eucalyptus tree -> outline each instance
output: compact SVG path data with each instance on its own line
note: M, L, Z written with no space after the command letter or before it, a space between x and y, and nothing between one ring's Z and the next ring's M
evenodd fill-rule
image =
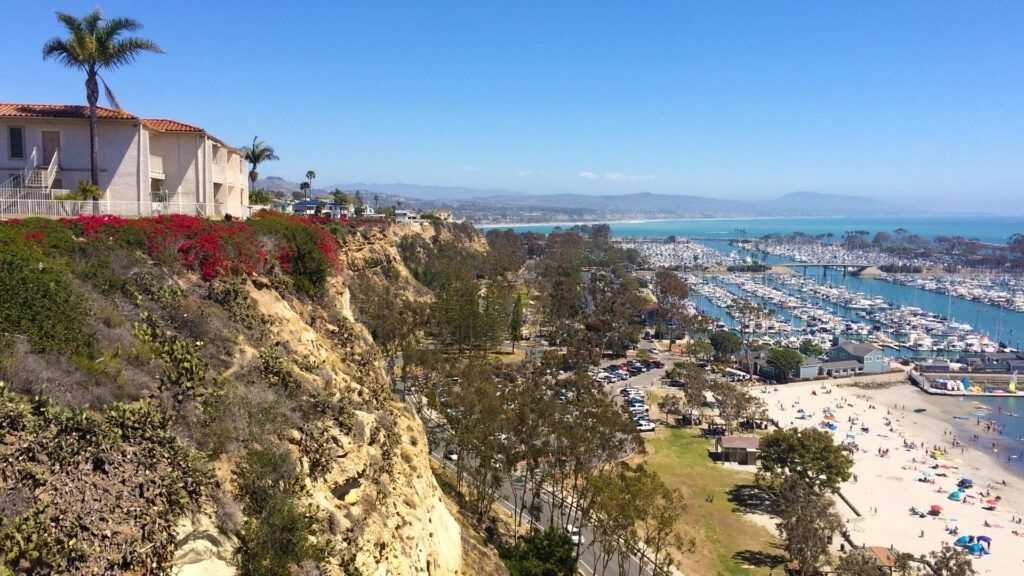
M89 112L90 150L90 177L93 184L99 186L99 155L97 109L99 97L99 82L103 82L107 97L116 108L121 108L106 82L100 75L100 71L111 70L132 64L139 55L145 52L163 53L163 49L150 39L125 35L139 30L144 26L136 20L125 17L105 18L101 10L97 8L81 18L62 12L57 12L56 17L63 26L68 36L51 38L43 45L42 52L43 59L54 59L67 67L83 71L86 76L85 86Z

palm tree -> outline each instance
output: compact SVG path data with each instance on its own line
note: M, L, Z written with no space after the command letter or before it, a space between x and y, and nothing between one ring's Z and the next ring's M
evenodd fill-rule
M374 194L373 198L374 200L374 209L375 213L379 211L379 202L380 198L379 194Z
M265 161L274 161L279 160L272 146L254 136L253 142L251 146L243 146L242 149L244 159L250 166L249 179L251 183L250 189L255 188L255 183L259 175L258 170L258 166Z
M316 172L313 170L309 170L306 172L306 176L308 183L308 190L312 190L312 183L313 181L316 177Z
M99 161L97 123L97 104L99 97L98 80L102 80L107 97L116 108L121 109L112 92L99 74L99 70L110 70L133 63L136 57L143 52L163 53L163 49L151 40L137 37L122 37L123 33L135 32L143 27L141 23L131 18L119 17L105 19L98 7L81 19L62 12L57 12L56 16L68 33L68 38L54 37L45 43L42 50L43 59L53 58L67 67L84 71L87 75L85 84L89 113L91 167L91 180L94 185L99 185Z

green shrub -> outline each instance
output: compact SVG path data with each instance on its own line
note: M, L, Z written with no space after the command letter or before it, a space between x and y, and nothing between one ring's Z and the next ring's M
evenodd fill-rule
M304 564L318 565L328 557L330 545L318 537L313 517L298 505L295 496L301 484L301 476L289 452L284 448L267 445L248 452L242 459L236 471L236 488L248 516L244 524L236 557L240 573L244 576L274 576L291 573Z
M290 498L284 495L274 495L256 515L247 519L244 524L236 557L241 576L277 576L296 573L304 565L312 564L317 567L327 556L325 543L319 541L311 542L310 537L315 533L312 519Z
M236 481L236 489L242 502L248 509L259 510L265 508L275 496L282 495L294 496L301 485L301 478L295 462L287 449L268 444L245 453L235 471Z
M300 218L264 213L248 221L254 228L277 240L277 259L288 276L293 281L295 288L313 297L318 297L323 294L328 278L337 265L337 242L325 229Z
M294 373L285 359L275 347L269 346L260 350L259 355L259 372L261 376L267 384L273 387L279 388L287 392L291 392L297 389L299 383Z
M92 346L85 322L90 312L84 295L74 288L66 268L57 261L44 256L39 249L23 244L0 244L0 292L6 301L0 308L0 332L27 337L32 352L86 353Z
M198 356L198 351L203 345L202 341L187 340L161 328L156 320L147 313L143 313L139 322L134 325L135 334L138 339L149 346L163 364L163 373L160 379L161 391L171 391L178 402L197 397L205 392L205 381L210 367L208 363Z
M247 289L247 281L245 277L238 275L232 275L216 279L208 285L207 297L224 308L232 319L248 329L261 331L266 322L266 318L258 311Z
M82 180L78 182L75 193L83 200L98 200L102 198L104 194L101 189L90 181Z

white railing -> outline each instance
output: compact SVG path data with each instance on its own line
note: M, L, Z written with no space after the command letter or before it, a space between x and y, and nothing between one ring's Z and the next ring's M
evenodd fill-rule
M19 174L16 174L0 184L0 197L8 197L16 195L14 192L26 186L29 181L38 161L38 149L34 147L24 167Z
M172 201L162 202L111 201L107 200L87 201L73 200L59 200L20 197L16 198L0 198L0 218L8 218L36 216L60 218L87 215L109 215L125 217L145 217L174 214L194 215L204 217L208 205L205 203ZM249 217L253 211L252 207L244 205L215 205L215 214L230 214L234 217L243 218Z
M34 171L38 165L38 147L33 147L32 151L24 169L22 175L22 181L27 181L32 171Z
M59 149L54 151L54 153L46 170L45 185L42 187L49 190L55 179L57 171L59 170Z

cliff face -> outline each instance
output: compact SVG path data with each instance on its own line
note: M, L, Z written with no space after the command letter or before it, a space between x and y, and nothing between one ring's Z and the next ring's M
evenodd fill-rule
M326 560L320 563L327 574L500 574L505 571L493 550L476 545L449 507L432 474L425 431L416 416L392 394L384 359L354 303L380 302L383 288L388 296L426 303L432 296L408 273L398 247L404 237L425 243L450 230L429 225L406 225L350 232L341 242L342 271L330 274L322 298L302 298L274 275L257 275L240 281L207 283L196 274L173 271L151 260L115 257L108 274L130 279L110 296L75 272L71 282L101 314L87 319L98 343L91 355L119 362L102 380L106 396L97 399L95 375L83 375L76 362L39 353L17 343L6 344L0 374L16 393L53 393L58 404L74 405L88 387L88 403L101 413L110 400L163 406L171 415L166 427L197 455L206 454L210 476L205 495L169 524L170 568L179 575L236 574L239 545L251 546L254 508L242 496L245 471L256 448L273 442L296 464L288 489L313 526L309 537ZM15 489L3 449L24 449L6 430L0 430L0 511L26 509L9 503ZM123 522L127 536L146 542L152 535L117 508L120 502L99 496L96 505L110 508L105 522ZM55 474L52 483L88 491L102 483L91 475L72 480ZM475 249L486 248L478 234L461 238ZM170 385L190 373L195 389ZM80 571L100 573L107 569L100 561ZM124 433L121 441L130 453L136 438ZM57 498L48 509L74 506ZM303 574L319 573L309 565L302 565ZM24 562L12 572L32 572ZM38 377L25 372L39 366Z
M429 292L413 280L396 248L401 238L410 236L429 242L448 231L428 225L410 224L384 230L374 229L347 238L342 249L346 271L331 278L326 298L315 305L286 299L269 285L249 285L249 292L273 337L290 355L318 368L308 377L325 390L354 396L361 408L355 410L356 424L348 435L333 425L326 431L334 456L321 482L308 482L307 501L326 517L332 536L345 543L346 563L365 575L404 574L456 575L482 573L499 574L505 571L494 551L477 547L463 552L463 529L455 518L431 473L426 434L421 423L411 409L391 397L385 366L368 330L357 321L352 305L353 291L361 288L371 293L357 296L372 300L379 286L366 279L387 279L393 289L412 299L429 300ZM234 541L202 519L181 524L175 562L181 574L234 573L228 564ZM302 431L294 429L289 436L297 457L301 457ZM255 358L259 351L241 344L236 356L240 358ZM485 249L479 238L468 239L476 249ZM357 276L363 279L359 288L350 286Z

